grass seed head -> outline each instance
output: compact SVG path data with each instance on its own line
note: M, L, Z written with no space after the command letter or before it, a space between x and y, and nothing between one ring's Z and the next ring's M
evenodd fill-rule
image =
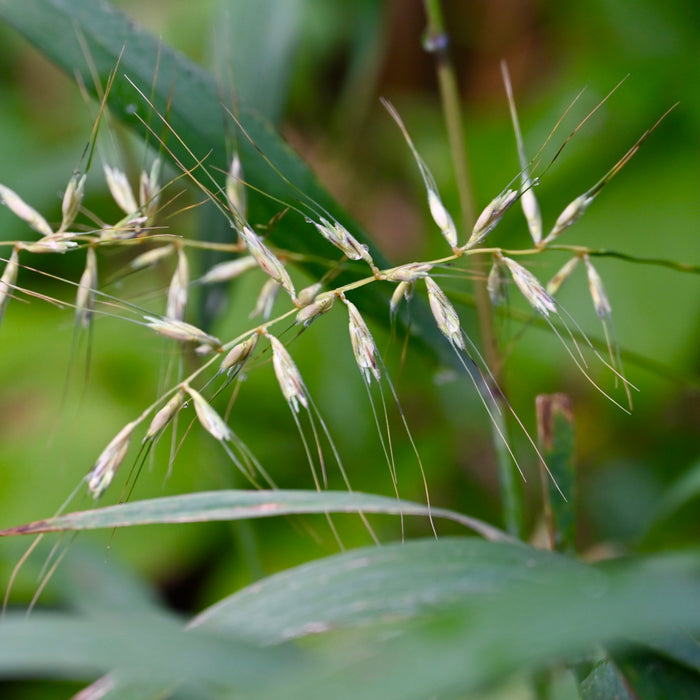
M521 207L534 243L539 246L542 240L543 232L542 218L538 202L528 177L523 184L524 188L521 193L520 199Z
M195 411L202 426L208 432L219 441L230 441L233 437L233 433L230 428L223 419L203 397L201 394L187 385L185 389L193 400Z
M316 298L323 288L323 283L318 282L301 289L297 296L298 303L302 306L306 306L312 303Z
M245 186L243 180L242 164L238 153L234 153L229 170L226 176L225 190L227 201L236 221L243 221L247 215L247 195Z
M184 319L186 306L188 297L189 269L187 256L182 248L178 248L178 260L175 271L172 278L167 297L166 312L166 318L182 321Z
M282 393L293 412L298 414L300 405L308 409L308 402L302 378L297 367L286 348L278 338L266 333L271 345L273 353L273 367Z
M36 253L64 253L67 251L78 247L78 243L72 240L68 240L61 234L53 234L44 237L33 243L28 243L22 242L18 244L20 248L29 252Z
M402 299L409 301L413 295L415 287L415 283L411 281L402 281L395 288L390 301L390 316L394 316Z
M97 259L95 250L93 246L87 247L86 261L86 265L79 282L76 297L76 320L84 329L89 326L93 314L94 302L98 282L97 267Z
M552 278L547 285L546 290L552 296L556 295L563 284L571 274L579 262L579 257L575 256L566 263Z
M144 225L148 226L152 223L157 212L160 195L160 179L161 161L159 157L154 161L149 172L142 171L139 181L139 202L140 208L146 218Z
M503 267L499 260L495 259L487 279L487 288L491 302L494 307L500 306L506 298L506 280Z
M466 349L462 335L459 317L454 307L443 292L431 277L427 276L425 280L428 293L429 303L430 307L439 329L448 339L454 346L462 350Z
M128 215L136 213L139 208L134 197L134 195L125 173L118 168L104 165L104 171L107 184L113 199L120 208Z
M168 245L157 247L140 254L131 260L129 264L129 270L136 271L144 269L154 265L163 259L170 256L174 251L174 246L169 244Z
M468 242L464 247L466 249L472 248L483 240L487 234L495 228L507 210L518 197L518 192L509 189L499 195L490 202L477 219Z
M555 300L548 293L536 277L528 270L510 258L503 256L502 260L508 268L516 285L527 300L539 313L546 317L551 313L557 313Z
M348 310L349 316L349 331L352 347L356 362L368 383L373 375L378 383L381 378L380 370L377 362L378 352L374 339L358 309L354 304L343 297L344 302Z
M9 210L19 218L25 221L36 231L44 236L52 236L54 232L44 217L31 207L18 195L12 190L4 185L0 185L0 200Z
M279 283L288 293L293 300L296 296L293 284L289 275L281 262L263 242L259 236L247 226L243 226L238 229L239 235L243 240L250 253L256 260L260 268L270 277Z
M202 284L213 284L228 281L235 278L252 269L256 268L258 264L255 258L251 255L247 255L219 263L210 268L198 281Z
M87 476L88 488L96 500L103 493L110 484L116 471L123 461L128 451L130 441L133 431L141 420L137 420L127 424L112 440L102 452Z
M183 405L185 397L185 393L183 389L179 388L166 404L155 414L147 430L143 440L144 442L155 437L166 427L179 411Z
M1 320L17 279L19 267L18 260L18 248L14 247L0 279L0 320Z
M429 207L431 215L441 232L443 236L452 248L457 247L457 231L453 219L443 204L436 190L429 186L427 195Z
M296 316L295 323L302 324L307 327L317 318L328 311L333 307L336 298L334 294L329 293L317 298L309 304L300 309Z
M147 315L143 317L147 320L146 325L160 335L181 342L195 343L207 346L216 351L220 351L221 347L221 341L214 336L210 335L193 325L185 322L169 319L160 319Z
M62 202L62 221L58 231L61 232L67 230L73 223L76 217L83 199L86 174L75 173L71 178L65 191Z
M590 293L593 301L595 310L600 319L609 319L612 314L612 308L606 293L600 276L587 255L584 258L588 279Z
M392 269L385 272L383 277L388 280L398 282L413 282L418 279L426 277L433 266L431 263L410 263Z
M254 307L249 316L250 320L259 316L264 322L271 317L275 300L281 287L277 280L270 278L263 285L259 293Z
M257 344L259 337L259 333L254 333L246 339L235 345L226 355L222 361L220 366L222 370L230 373L239 369L247 360L253 352Z
M363 260L373 266L373 262L367 246L358 242L354 236L343 226L338 222L330 222L321 216L320 222L309 220L316 228L323 237L343 252L349 260Z
M555 222L553 229L543 241L543 245L547 245L560 235L562 232L572 225L583 215L594 198L585 193L575 199L564 209Z

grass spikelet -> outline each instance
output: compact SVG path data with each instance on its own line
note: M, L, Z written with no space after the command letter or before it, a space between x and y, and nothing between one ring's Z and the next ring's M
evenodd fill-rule
M83 199L86 174L75 173L71 178L65 191L62 202L62 219L61 224L57 232L64 232L71 226L76 217Z
M508 189L500 194L490 202L477 219L469 239L462 250L467 250L477 245L496 227L507 210L518 197L518 192Z
M71 240L67 240L65 236L61 234L52 234L42 238L35 242L29 243L21 242L18 244L21 249L34 253L64 253L70 250L78 247L78 243Z
M263 242L259 236L247 226L243 226L238 229L238 234L244 242L251 255L255 258L260 268L270 277L281 285L288 293L294 301L296 295L294 286L288 273L281 262Z
M184 385L184 389L193 400L195 411L202 427L220 442L229 441L234 437L231 429L223 419L203 397L200 393L195 390L188 385Z
M587 193L584 193L572 201L561 213L556 220L552 230L542 242L542 246L546 246L559 236L564 231L575 223L585 212L594 198Z
M273 366L280 388L285 399L294 413L298 415L300 405L308 410L309 404L303 381L298 369L291 356L281 341L273 335L264 332L270 343L273 354Z
M183 406L185 398L185 393L184 389L180 387L164 406L155 414L149 426L143 439L143 442L156 438L162 431L174 418Z
M563 284L569 277L577 265L580 259L579 256L575 256L566 263L550 280L546 287L546 291L552 296L556 295Z
M123 461L128 451L130 440L134 430L141 421L141 418L127 424L112 440L103 451L86 477L89 490L97 500L110 484L118 468Z
M425 278L433 267L432 263L411 263L388 270L383 273L383 278L391 281L400 282L413 282L418 279Z
M158 205L160 197L160 180L161 162L160 158L156 158L152 164L150 171L142 171L139 181L139 204L145 218L143 225L148 226L152 224L158 209Z
M466 349L462 333L459 317L453 306L444 293L431 277L427 276L425 279L430 307L439 329L447 338L454 347L462 350Z
M433 219L451 248L455 249L458 243L456 227L452 218L442 202L433 176L426 164L415 147L402 120L393 105L386 99L380 98L382 103L399 127L417 163L426 189L429 208Z
M52 236L54 232L51 227L43 216L25 202L21 197L8 187L0 184L0 201L15 215L29 224L31 228L38 232L43 236Z
M247 195L243 179L242 164L237 151L233 156L229 169L226 176L225 187L225 192L228 204L236 222L238 223L244 221L247 214Z
M188 297L189 271L189 266L187 257L182 247L178 247L178 261L170 285L167 297L166 312L166 318L178 321L183 321Z
M327 312L333 307L335 300L335 294L329 293L317 298L309 304L300 309L296 316L295 323L302 324L307 327L317 318Z
M367 325L356 306L343 295L341 298L348 310L349 320L349 332L355 360L368 384L373 375L378 383L381 379L381 375L377 361L378 351L372 335Z
M542 219L539 205L532 186L532 182L530 178L529 165L525 149L515 103L510 76L506 62L502 60L501 68L515 136L521 173L520 203L534 244L539 245L542 239L543 231Z
M170 319L160 319L150 316L143 316L146 320L146 326L150 328L160 335L180 342L195 343L206 346L216 351L220 351L221 347L221 341L214 336L210 335L193 325L182 321L178 321Z
M281 286L277 280L270 278L263 285L258 295L253 309L249 315L250 320L259 316L264 322L271 317L274 304Z
M8 303L17 278L19 266L18 261L18 248L14 247L8 260L0 280L0 321L1 321Z
M318 282L301 289L297 296L297 300L300 305L306 306L312 303L316 298L323 288L323 282Z
M345 254L348 259L353 260L363 260L374 269L374 264L367 246L358 242L354 236L343 226L338 222L332 223L322 216L318 222L308 219L323 237Z
M400 302L401 304L402 299L408 301L412 298L415 287L415 282L403 281L395 286L395 288L390 301L390 315L393 320L395 318Z
M204 285L224 282L233 279L258 266L256 259L250 254L216 264L211 268L199 279L199 283Z
M107 184L112 197L117 205L128 215L132 215L136 213L139 208L136 202L133 191L124 172L117 168L105 164L103 167Z
M516 285L527 300L542 316L548 317L550 313L557 313L556 303L539 281L531 272L515 261L505 256L501 256L501 259L508 268Z
M98 281L96 252L93 246L88 246L86 256L86 265L79 281L75 304L76 308L76 323L84 328L89 326L93 314L95 297Z
M156 247L138 255L129 262L129 269L132 271L137 271L145 269L154 265L173 254L175 249L173 245L170 244L162 246Z
M494 307L500 306L505 300L507 296L507 286L503 266L500 261L496 258L493 263L487 278L487 289L491 302Z
M254 333L246 339L236 344L226 355L222 361L220 367L221 371L225 371L230 375L238 371L252 354L257 344L259 337L259 333Z

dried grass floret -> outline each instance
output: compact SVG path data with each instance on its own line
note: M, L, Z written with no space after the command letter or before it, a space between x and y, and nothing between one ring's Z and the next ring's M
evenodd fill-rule
M226 176L225 191L227 200L235 221L239 223L244 221L247 214L247 195L243 179L242 165L238 153L235 153L232 159L231 164Z
M62 200L62 220L58 232L64 232L72 225L78 213L83 197L86 174L74 173L67 186Z
M307 327L317 318L330 310L334 304L336 296L332 292L316 298L316 299L309 304L300 309L296 316L295 323L302 324Z
M504 272L503 264L496 258L493 263L487 279L487 289L491 302L494 307L500 306L505 300L507 296L507 281Z
M407 281L401 281L395 288L390 301L390 316L393 318L396 314L399 305L402 299L408 302L412 298L416 283Z
M157 247L140 254L131 260L128 267L133 271L145 269L156 264L173 253L175 249L173 245L170 244Z
M370 331L360 312L354 304L342 296L342 300L348 309L349 321L349 331L352 347L356 362L368 384L373 375L378 383L381 379L381 375L377 360L379 354L376 344Z
M8 260L0 280L0 320L2 319L6 307L8 303L17 278L19 266L18 257L18 248L14 247Z
M148 315L144 316L147 322L146 325L160 335L181 342L196 343L207 346L216 351L220 351L221 347L221 342L217 337L210 335L193 325L182 321L178 321L170 319L160 319Z
M439 329L447 338L454 347L462 350L466 349L462 333L459 317L454 307L434 280L428 276L425 279L430 307Z
M445 239L452 248L456 248L458 240L456 227L452 218L442 202L433 176L426 164L415 147L404 124L395 108L388 100L381 98L382 103L399 127L416 161L427 192L428 203L432 218L437 225Z
M244 242L251 255L255 258L260 268L269 276L280 284L288 293L293 300L295 297L295 289L288 273L281 262L264 243L260 237L247 226L243 226L238 229L238 234Z
M319 223L313 220L307 219L310 223L312 223L321 235L345 254L348 259L353 260L363 260L373 268L374 264L367 245L362 244L343 226L337 221L331 222L322 216Z
M157 212L160 195L160 182L161 160L158 158L153 161L150 172L142 171L139 181L139 200L140 208L145 218L143 224L146 226L150 225L153 221Z
M254 333L246 339L236 344L226 355L222 361L220 367L222 371L226 371L230 374L238 371L251 355L256 347L259 337L259 333Z
M425 278L433 267L432 263L410 263L385 271L382 275L384 279L397 282L413 282L419 279Z
M281 286L277 280L271 278L266 280L261 289L256 300L255 306L249 315L250 320L259 317L265 321L271 317L274 304Z
M466 250L472 248L481 242L497 225L505 213L508 209L518 197L518 192L509 189L500 194L490 202L477 219L469 239L463 249Z
M144 437L143 442L155 438L174 418L183 406L185 398L185 393L182 387L178 389L165 405L155 414L148 428Z
M104 164L104 170L105 176L110 193L115 202L127 215L131 215L137 212L139 208L136 202L132 189L124 172L118 168Z
M166 318L181 321L184 319L186 306L188 297L189 271L189 266L187 257L182 247L178 247L178 261L168 291L166 307Z
M501 259L508 268L516 285L529 303L541 314L547 318L551 312L557 314L557 308L554 299L550 296L542 285L532 273L521 265L510 258L501 255Z
M228 425L223 419L203 397L200 393L195 390L188 385L183 387L193 400L195 411L202 426L208 432L216 439L222 442L231 440L233 437L233 433Z
M307 409L309 405L303 380L299 371L291 356L281 341L273 335L264 332L271 345L273 354L273 366L280 388L285 399L294 413L298 414L300 405Z
M249 255L218 263L211 268L198 280L202 284L212 284L219 283L231 280L252 269L256 268L258 264L255 258L251 255Z
M580 259L579 256L575 256L566 263L552 278L547 285L546 289L549 294L555 296L563 284L569 277L577 265Z
M52 236L54 232L51 227L43 216L25 202L21 197L8 187L0 184L0 201L15 215L26 222L36 231L44 236Z
M96 252L93 246L88 246L86 256L86 265L79 282L76 297L76 322L84 328L87 328L90 324L94 309L94 304L98 281Z
M96 500L103 493L110 484L117 470L123 461L128 451L131 437L136 426L141 422L140 418L127 424L112 440L103 451L86 477L89 490Z

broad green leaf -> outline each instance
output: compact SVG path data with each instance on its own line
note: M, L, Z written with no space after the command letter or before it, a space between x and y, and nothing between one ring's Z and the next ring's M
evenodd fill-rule
M429 697L458 697L498 683L520 669L534 669L589 652L593 645L601 642L615 649L625 647L629 635L642 641L669 634L681 628L700 632L700 557L696 554L620 563L612 567L582 569L578 567L554 569L545 580L512 583L493 595L476 596L445 611L407 622L384 621L362 631L328 633L317 637L319 659L313 672L307 668L282 682L287 698L314 700L331 696L336 700L364 699L417 700Z
M0 677L12 678L48 676L56 678L89 679L114 668L128 670L130 676L152 684L165 682L169 687L185 681L246 689L259 685L261 677L272 670L290 669L299 656L290 648L262 648L196 631L184 631L178 620L162 616L139 614L104 615L93 617L37 612L27 618L23 615L7 614L0 625Z
M360 549L325 558L264 579L219 602L193 619L189 626L232 632L267 644L326 631L372 624L379 620L409 619L450 605L497 596L516 584L547 582L555 572L580 570L588 574L587 568L572 560L522 544L492 543L472 538L447 538L438 540L427 539Z
M370 494L356 492L287 490L267 491L221 490L139 501L72 513L2 530L0 536L35 534L50 532L86 530L163 523L203 522L268 517L294 514L327 513L374 513L412 515L448 519L461 524L491 540L511 540L507 534L484 522L449 510L429 507L421 504Z

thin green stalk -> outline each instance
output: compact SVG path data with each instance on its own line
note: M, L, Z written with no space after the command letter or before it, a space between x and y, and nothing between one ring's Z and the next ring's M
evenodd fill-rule
M424 0L428 25L424 46L436 56L436 68L462 213L463 230L470 234L476 220L476 212L467 155L456 74L448 52L448 40L441 9L440 0ZM504 446L499 431L507 438L505 413L501 412L497 419L502 425L494 426L494 442L496 451L505 525L510 533L521 538L523 534L523 493L516 467ZM473 261L475 301L484 356L487 364L503 391L502 362L495 333L493 312L486 285L487 272L484 261L475 256Z

